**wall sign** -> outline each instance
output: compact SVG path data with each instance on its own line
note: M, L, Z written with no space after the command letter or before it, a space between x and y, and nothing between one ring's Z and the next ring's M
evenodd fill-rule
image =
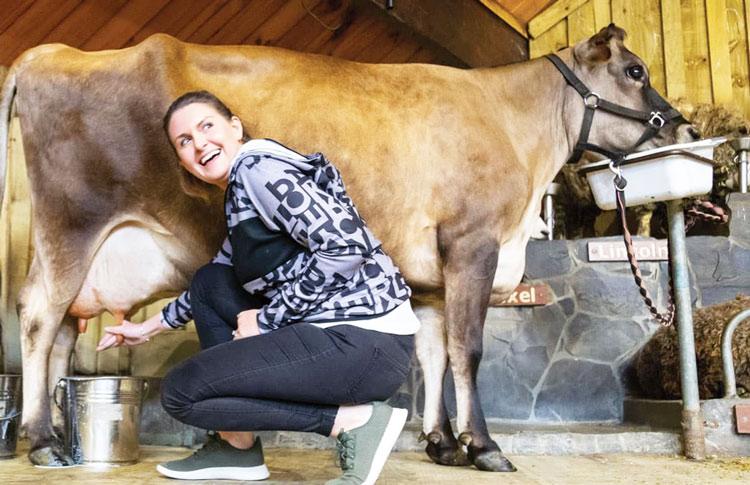
M497 304L491 306L502 307L525 306L538 306L550 303L550 292L549 287L545 284L536 284L532 285L526 284L520 284L506 300Z
M604 261L627 261L627 252L623 241L591 241L587 243L589 262ZM668 261L668 244L666 239L660 240L637 240L633 241L636 258L640 261Z

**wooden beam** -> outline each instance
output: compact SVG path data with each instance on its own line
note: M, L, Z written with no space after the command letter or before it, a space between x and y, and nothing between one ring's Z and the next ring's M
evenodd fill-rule
M535 38L542 34L548 30L588 1L589 0L559 0L551 5L531 20L528 25L528 31L531 38Z
M664 52L667 95L672 99L685 98L687 91L685 64L685 57L683 43L682 14L680 6L680 0L661 0L662 26L662 32L669 34L664 36Z
M526 25L517 19L513 14L508 11L495 0L478 0L497 16L520 34L525 38L529 38L526 29Z
M595 28L597 32L603 28L608 26L611 22L611 11L610 0L592 0L594 10L594 14Z
M452 0L448 2L425 2L421 0L396 0L393 9L385 10L385 0L369 0L417 33L437 43L470 67L487 67L507 64L528 59L528 47L526 39L512 28L475 0Z
M706 2L706 18L708 34L711 76L714 103L721 104L728 104L732 102L732 84L730 60L726 4L725 0L712 0Z

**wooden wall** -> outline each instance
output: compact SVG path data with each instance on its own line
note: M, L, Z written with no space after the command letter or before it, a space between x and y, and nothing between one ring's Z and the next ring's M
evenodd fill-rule
M750 117L750 85L748 77L750 17L750 0L588 0L569 14L546 31L530 39L530 57L534 58L574 44L613 22L627 31L626 45L648 64L653 86L673 100L681 99L693 103L714 103L736 108L746 117Z
M43 43L61 42L85 50L116 49L134 45L155 32L164 32L185 41L204 44L258 44L280 46L300 51L322 53L353 60L368 62L428 62L456 64L457 60L439 46L412 32L387 15L382 9L369 0L0 0L0 65L9 65L24 50Z

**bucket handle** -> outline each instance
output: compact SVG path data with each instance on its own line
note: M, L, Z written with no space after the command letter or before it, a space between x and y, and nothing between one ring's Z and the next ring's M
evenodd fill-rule
M17 417L21 414L19 411L15 411L10 414L6 416L2 417L0 417L0 421L8 420L13 419Z
M67 386L67 382L62 377L58 382L53 393L53 399L58 409L63 410L60 400L59 394L62 393ZM143 390L141 398L141 405L143 405L149 388L149 384L147 380L144 380L143 385Z
M59 393L63 392L67 385L66 381L61 377L55 387L53 394L53 399L55 403L59 410L63 411L63 408L58 397Z

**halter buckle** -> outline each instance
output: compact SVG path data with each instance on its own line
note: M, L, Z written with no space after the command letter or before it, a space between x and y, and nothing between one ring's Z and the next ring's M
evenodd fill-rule
M651 113L648 122L649 125L657 129L661 129L666 123L666 119L664 117L661 112L656 111Z
M599 106L600 96L594 92L590 92L583 97L584 104L587 108L591 108L595 109Z

